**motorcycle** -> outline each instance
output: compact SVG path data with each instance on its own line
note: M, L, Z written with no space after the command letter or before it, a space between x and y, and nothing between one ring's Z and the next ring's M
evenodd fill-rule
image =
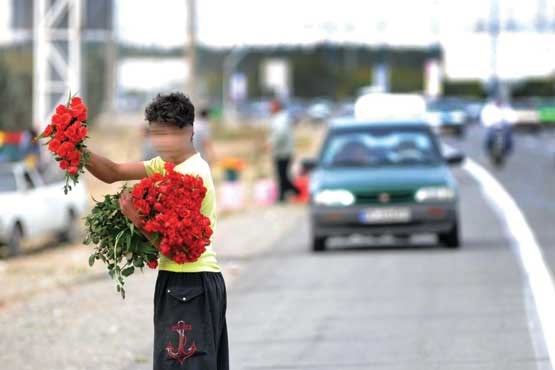
M512 138L512 132L510 126L506 124L501 124L490 128L487 135L486 144L486 149L491 162L494 166L499 168L503 166L509 154L511 153L513 145Z

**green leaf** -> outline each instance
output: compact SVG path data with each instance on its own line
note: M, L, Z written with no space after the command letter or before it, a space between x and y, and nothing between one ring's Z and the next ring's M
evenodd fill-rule
M129 276L134 273L135 268L132 266L126 268L122 271L122 275L125 277Z
M133 260L133 265L138 268L142 268L144 265L142 258L137 258Z
M95 259L95 254L92 254L89 258L88 263L89 261L89 266L92 267L94 265L95 261L96 257Z

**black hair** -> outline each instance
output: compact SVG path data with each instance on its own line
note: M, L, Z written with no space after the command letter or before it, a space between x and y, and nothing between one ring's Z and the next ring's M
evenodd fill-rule
M145 108L145 119L150 123L154 122L167 123L182 128L189 125L193 126L195 111L194 107L189 98L180 92L175 92L168 94L158 94L149 105Z

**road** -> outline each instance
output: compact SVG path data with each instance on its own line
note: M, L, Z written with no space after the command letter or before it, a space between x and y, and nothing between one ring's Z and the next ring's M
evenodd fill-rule
M291 369L307 370L328 369L362 370L368 369L550 369L550 364L534 301L502 219L487 202L478 182L462 168L454 171L460 186L463 248L450 251L433 245L433 240L416 240L412 246L376 245L374 240L335 240L329 252L313 255L308 248L308 228L306 220L292 229L268 252L251 261L231 293L229 307L232 365L234 370ZM516 150L507 167L493 174L510 193L529 222L552 269L555 265L555 201L555 165L552 152L554 137L551 133L538 137L518 136ZM464 141L446 139L449 145L463 149L468 155L489 168L480 148L483 131L473 127Z

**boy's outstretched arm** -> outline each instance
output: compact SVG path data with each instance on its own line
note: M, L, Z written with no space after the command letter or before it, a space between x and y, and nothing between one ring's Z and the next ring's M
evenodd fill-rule
M139 180L147 177L147 175L143 162L138 162L118 163L114 162L109 159L94 153L89 150L85 150L89 153L89 159L86 166L90 173L100 180L107 183L113 183L118 181L135 180Z

